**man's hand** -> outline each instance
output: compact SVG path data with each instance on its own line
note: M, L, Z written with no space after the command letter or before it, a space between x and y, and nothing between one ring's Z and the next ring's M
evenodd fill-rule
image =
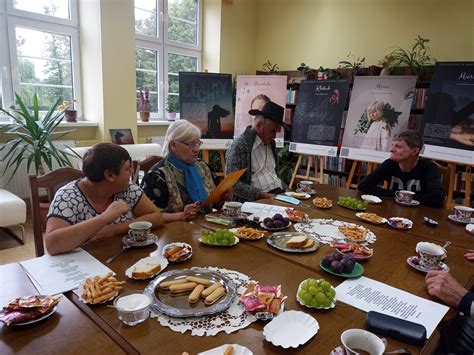
M454 307L458 306L462 298L468 291L459 284L448 272L442 271L429 271L425 278L428 291L429 294L438 298L447 304Z
M103 213L102 215L107 219L108 223L111 223L118 219L121 216L126 215L129 211L129 207L126 203L117 201L113 201Z
M277 195L269 193L261 192L260 194L259 192L258 199L272 199Z
M185 206L183 211L182 214L181 220L186 221L188 221L192 219L196 216L198 212L200 207L200 203L198 202L193 203L195 204L190 204Z

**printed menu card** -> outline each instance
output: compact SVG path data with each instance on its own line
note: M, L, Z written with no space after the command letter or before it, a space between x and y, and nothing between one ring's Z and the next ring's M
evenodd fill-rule
M79 247L70 252L53 256L46 254L41 257L28 260L20 263L40 294L49 295L53 295L69 291L77 288L84 279L91 276L100 275L104 275L112 271L87 252Z

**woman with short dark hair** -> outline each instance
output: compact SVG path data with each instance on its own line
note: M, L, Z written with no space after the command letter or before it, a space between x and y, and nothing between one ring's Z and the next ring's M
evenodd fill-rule
M69 251L87 242L94 240L127 234L128 226L132 221L150 221L155 228L163 224L161 213L137 185L130 182L130 178L133 172L130 156L124 148L111 143L98 143L85 153L83 160L83 167L84 177L69 183L58 190L52 202L48 213L45 237L46 250L52 255Z

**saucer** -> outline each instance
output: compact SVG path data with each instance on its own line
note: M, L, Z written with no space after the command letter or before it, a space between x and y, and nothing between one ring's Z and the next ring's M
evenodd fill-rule
M431 270L423 267L418 264L419 258L418 256L412 256L407 258L407 262L410 266L418 271L425 273L426 273ZM438 268L437 270L449 272L450 269L447 264L441 262L438 264Z
M470 221L462 221L456 218L455 215L448 215L448 219L456 223L463 224L467 224L474 223L474 219L472 217Z
M470 224L472 223L466 225L466 231L472 234L474 234L474 224Z
M149 233L147 237L148 238L143 241L134 241L127 235L123 237L122 241L126 246L131 247L141 247L150 245L155 243L158 241L158 237L155 235L151 233Z
M402 201L396 198L395 201L396 202L404 206L415 207L421 204L420 203L420 202L416 200L411 200L413 201L409 202Z
M294 191L299 192L301 192L312 195L316 194L316 190L305 191L301 189L297 189Z

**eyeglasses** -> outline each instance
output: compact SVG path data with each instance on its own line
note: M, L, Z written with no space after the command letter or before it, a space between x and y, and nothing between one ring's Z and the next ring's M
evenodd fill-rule
M187 146L191 149L196 148L200 148L202 146L203 142L201 141L189 143L182 142L180 141L176 141Z

